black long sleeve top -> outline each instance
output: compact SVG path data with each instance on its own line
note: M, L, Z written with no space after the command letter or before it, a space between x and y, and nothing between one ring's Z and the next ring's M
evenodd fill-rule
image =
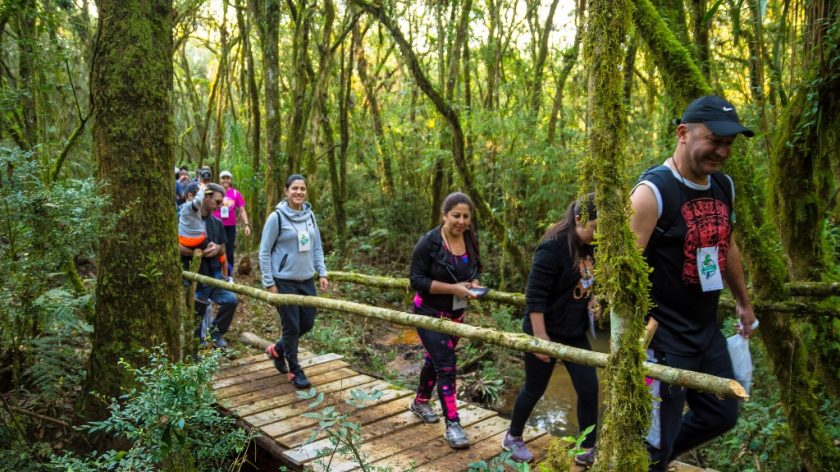
M572 295L582 279L580 270L571 257L567 235L560 235L556 238L541 242L536 250L529 275L526 292L527 315L523 321L523 330L529 334L533 334L530 316L531 312L543 313L547 333L551 339L559 341L570 341L580 339L584 337L589 324L587 305L589 300L588 296L577 299ZM593 252L591 245L584 245L580 257L592 256Z
M464 310L453 311L453 296L448 294L431 294L430 290L433 281L452 283L471 281L479 277L477 252L468 242L467 247L468 262L464 264L454 262L454 257L444 245L440 232L440 225L424 234L418 241L414 247L410 269L410 284L420 298L420 304L415 298L415 309L418 313L436 316L442 312L450 313L455 315L460 314Z

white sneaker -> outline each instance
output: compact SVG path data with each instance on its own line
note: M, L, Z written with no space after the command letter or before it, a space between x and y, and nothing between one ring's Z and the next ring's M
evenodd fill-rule
M227 281L230 283L234 283L234 280L232 276L229 276Z

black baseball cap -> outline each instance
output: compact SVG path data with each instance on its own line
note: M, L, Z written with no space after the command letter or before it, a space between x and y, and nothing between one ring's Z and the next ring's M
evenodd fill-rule
M755 132L741 125L740 121L734 106L729 102L721 97L714 95L708 95L696 99L689 104L683 113L680 123L703 123L715 134L721 136L732 136L740 133L747 137L753 137Z

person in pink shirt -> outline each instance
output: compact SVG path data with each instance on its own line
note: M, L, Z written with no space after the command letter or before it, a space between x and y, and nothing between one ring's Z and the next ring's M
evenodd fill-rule
M238 219L241 219L244 226L244 232L245 236L251 236L251 229L247 213L245 207L246 202L241 193L232 186L232 174L226 170L220 173L220 183L225 188L226 192L222 205L214 212L214 216L221 220L225 229L226 235L227 264L229 269L228 273L232 275L234 264L234 253Z

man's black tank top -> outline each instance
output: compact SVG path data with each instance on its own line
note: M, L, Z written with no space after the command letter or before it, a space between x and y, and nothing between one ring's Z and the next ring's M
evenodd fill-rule
M733 218L732 206L734 189L730 178L721 172L712 175L707 190L690 187L683 179L678 179L669 167L662 165L646 170L639 179L639 183L646 182L653 185L660 194L662 212L644 253L650 267L651 295L655 305L650 314L660 323L651 344L652 349L684 355L692 355L706 348L717 328L716 316L720 290L702 292L697 265L697 248L717 246L720 271L724 274L731 237Z

